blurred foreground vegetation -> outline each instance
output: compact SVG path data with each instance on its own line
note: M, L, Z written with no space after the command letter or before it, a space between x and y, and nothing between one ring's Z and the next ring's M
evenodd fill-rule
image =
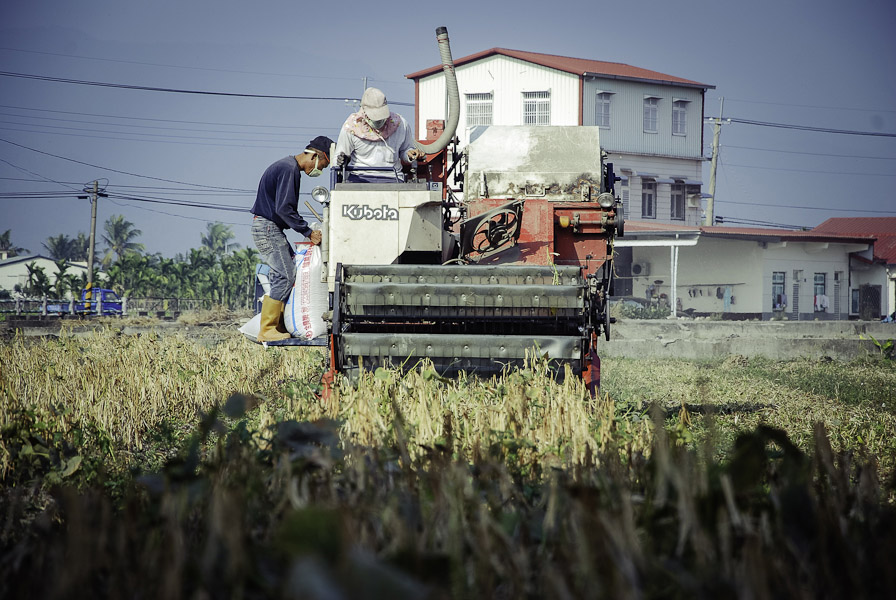
M0 597L495 598L866 598L890 596L896 580L889 563L896 549L896 397L896 364L875 356L849 364L803 360L784 363L731 357L710 363L604 359L602 397L590 399L579 381L552 382L540 360L499 380L445 381L427 366L406 375L380 369L355 386L341 385L328 400L318 397L324 355L318 350L262 348L227 329L216 344L198 343L181 335L123 335L111 327L85 337L12 338L0 346Z

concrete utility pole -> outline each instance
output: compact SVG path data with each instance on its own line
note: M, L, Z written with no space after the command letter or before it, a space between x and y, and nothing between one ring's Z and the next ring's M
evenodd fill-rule
M709 190L709 197L707 201L706 215L704 222L705 227L714 225L714 203L716 191L716 175L719 151L719 145L721 125L726 123L722 118L723 110L724 98L720 98L720 108L718 118L710 119L714 124L714 129Z
M91 202L91 219L88 254L88 271L87 275L88 279L86 287L86 294L84 300L89 311L91 306L92 294L92 290L94 279L94 262L96 235L96 229L97 207L99 197L107 197L108 195L99 191L98 180L94 180L92 189L85 186L83 191L89 193L91 196L78 196L79 199L89 199Z
M98 180L93 181L92 197L90 198L91 204L91 219L88 254L88 280L86 288L87 292L85 299L86 303L86 307L89 313L91 307L93 280L94 253L96 229L97 202L98 198Z

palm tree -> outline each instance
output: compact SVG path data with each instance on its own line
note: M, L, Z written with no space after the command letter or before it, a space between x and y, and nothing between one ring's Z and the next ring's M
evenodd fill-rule
M80 281L76 274L67 273L70 263L65 259L57 259L56 262L57 271L55 277L55 282L53 285L53 290L56 298L61 299L66 297L70 293L77 296L81 289L79 285Z
M20 291L27 296L36 297L48 296L52 290L52 285L44 269L35 262L26 264L28 275L27 283L24 287L17 284L15 286L16 291Z
M75 260L75 255L77 252L76 241L64 234L49 237L42 245L48 252L51 258L56 261L68 261Z
M234 250L239 247L239 244L230 242L235 237L230 226L224 224L219 222L207 223L207 234L201 234L201 243L203 248L207 249L215 256L221 256Z
M144 251L144 244L132 241L142 234L141 230L135 228L134 224L124 219L123 215L114 215L106 221L104 227L105 233L102 237L107 246L107 250L102 262L104 266L108 266L111 262L113 255L120 261L126 254L138 253Z
M89 257L89 236L82 232L79 232L76 238L73 239L74 253L72 260L77 261L87 262Z
M14 245L11 240L11 230L6 230L4 233L0 234L0 253L6 252L7 257L14 257L20 254L27 253L28 250Z
M255 267L259 260L259 256L256 250L252 248L244 248L221 260L222 269L225 276L225 296L222 302L230 308L241 308L251 304L251 300L254 290L254 279Z

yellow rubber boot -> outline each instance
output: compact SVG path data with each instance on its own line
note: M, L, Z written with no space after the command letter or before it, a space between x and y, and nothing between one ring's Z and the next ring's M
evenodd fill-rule
M260 342L267 342L278 341L290 338L292 336L287 332L280 333L277 328L283 315L284 303L273 299L266 295L263 298L260 322L260 331L257 340Z
M284 309L280 311L280 313L276 329L280 333L285 333L289 334L290 333L285 325L285 318L284 314L285 310L285 303L284 305Z

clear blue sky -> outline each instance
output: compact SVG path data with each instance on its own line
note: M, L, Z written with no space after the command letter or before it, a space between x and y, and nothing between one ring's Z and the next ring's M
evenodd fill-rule
M393 101L413 103L413 85L403 75L439 63L434 28L447 25L455 58L498 47L625 63L715 85L707 94L707 116L715 116L722 96L727 117L832 129L896 134L896 6L891 0L756 2L707 1L672 3L657 0L607 4L590 2L443 3L383 4L373 13L374 3L237 2L230 0L157 1L149 3L50 0L39 2L6 2L0 9L0 71L49 77L143 86L254 94L359 98L365 76ZM252 245L247 213L126 200L126 196L249 209L261 171L274 160L301 150L310 138L323 133L334 138L349 109L342 101L256 99L142 91L0 76L0 165L0 232L11 229L13 242L38 254L48 236L89 231L89 203L72 195L97 178L116 198L100 199L98 227L112 214L122 214L139 228L147 251L172 256L197 246L209 220L230 224L241 246ZM896 139L732 124L723 127L715 213L726 217L813 226L832 216L896 215ZM53 199L26 197L25 192L65 192L69 197ZM707 126L703 149L709 157L712 129ZM413 109L398 108L410 120Z

